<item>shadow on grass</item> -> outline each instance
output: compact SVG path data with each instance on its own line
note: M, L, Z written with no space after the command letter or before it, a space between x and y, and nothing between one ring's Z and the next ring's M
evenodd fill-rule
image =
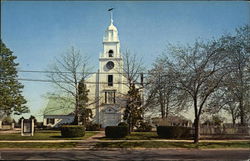
M97 142L96 147L107 148L133 148L137 147L146 148L178 148L197 149L205 149L224 148L248 148L248 150L250 146L250 142L227 142L223 143L219 142L212 142L206 143L202 142L197 144L188 142L158 142L154 141L150 142L128 142L124 141L126 142L106 142L98 143Z

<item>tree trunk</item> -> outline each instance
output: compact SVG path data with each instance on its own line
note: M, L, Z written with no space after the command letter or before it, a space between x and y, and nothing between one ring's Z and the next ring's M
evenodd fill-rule
M231 113L232 119L233 127L235 127L235 124L236 118L234 113L232 109Z
M163 100L162 96L163 98L161 91L159 91L159 95L160 101L159 99L161 110L161 114L162 118L165 118L165 106Z
M194 143L198 143L199 142L200 134L200 129L199 122L199 118L197 118L199 117L195 118L194 123L195 128L194 139Z
M128 121L129 119L128 124L129 128L128 126L129 130L129 135L131 133L133 128L131 127L133 127L132 122L132 118L130 113L129 116Z
M239 104L240 114L240 123L243 127L245 124L245 113L242 101L241 99Z
M79 121L79 115L78 108L79 110L78 105L78 99L76 98L75 112L74 118L73 125L78 125Z

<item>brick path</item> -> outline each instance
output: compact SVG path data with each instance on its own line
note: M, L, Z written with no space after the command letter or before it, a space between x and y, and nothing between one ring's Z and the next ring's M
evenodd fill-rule
M83 142L79 142L76 147L77 148L84 148L93 149L96 143L100 141L99 139L103 137L105 137L105 132L103 131L101 131L95 135L92 136L88 138Z

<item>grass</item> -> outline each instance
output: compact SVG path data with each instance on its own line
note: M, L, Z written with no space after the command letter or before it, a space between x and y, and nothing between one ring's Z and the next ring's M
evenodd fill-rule
M61 132L60 131L44 130L42 131L35 132L34 136L21 136L21 134L20 133L10 134L0 134L0 140L81 140L86 139L98 133L99 132L95 132L89 131L85 132L85 136L81 137L69 138L65 138L61 136Z
M124 138L112 138L112 140L145 140L160 139L157 134L156 132L130 132L132 133ZM105 137L100 140L110 140L110 138L107 138Z
M3 142L5 143L0 143L0 148L53 148L57 149L62 148L72 148L76 147L77 143L75 142L71 142L65 143L67 142L59 143L41 143L43 142L37 143L11 143Z
M131 132L131 134L123 138L112 138L112 139L104 137L105 138L101 138L101 140L152 140L163 139L165 138L161 138L158 136L156 131L151 131L153 132ZM192 138L185 138L185 140L192 140ZM177 139L180 140L184 138L179 138L181 139Z
M140 148L187 148L192 149L196 148L203 149L225 148L245 148L250 149L250 141L229 142L201 142L197 144L186 142L165 142L153 141L149 141L147 142L100 142L95 145L96 148Z

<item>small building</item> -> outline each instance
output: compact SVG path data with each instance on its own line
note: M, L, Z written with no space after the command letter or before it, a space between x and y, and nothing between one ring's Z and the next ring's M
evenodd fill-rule
M59 99L55 97L51 97L50 96L49 101L44 111L43 125L49 127L57 127L64 124L68 124L74 121L74 115L73 113L74 109L74 105L75 104L71 103L70 99Z

